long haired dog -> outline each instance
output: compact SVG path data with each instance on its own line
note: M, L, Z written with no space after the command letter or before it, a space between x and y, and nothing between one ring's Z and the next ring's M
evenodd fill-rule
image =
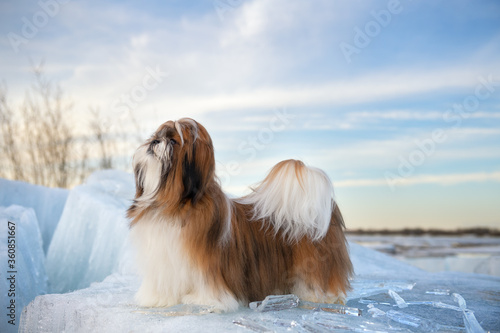
M141 306L152 307L172 306L179 303L209 305L220 311L231 311L251 301L261 300L270 294L294 293L302 299L317 302L343 303L350 286L349 279L353 272L347 249L342 216L333 199L333 187L327 175L321 170L305 166L302 162L294 160L283 161L277 164L251 194L239 199L229 199L222 191L215 174L214 150L210 136L202 125L191 119L165 122L135 153L133 161L136 184L136 197L128 212L131 223L131 236L138 250L138 264L144 280L135 298Z

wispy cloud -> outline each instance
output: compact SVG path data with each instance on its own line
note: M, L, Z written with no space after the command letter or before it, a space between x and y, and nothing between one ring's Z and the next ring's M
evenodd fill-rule
M199 94L192 92L187 96L169 94L156 103L172 109L182 108L185 112L192 114L198 114L206 112L223 111L231 110L244 112L250 109L261 109L277 107L282 105L308 107L328 106L332 107L350 105L359 105L364 103L377 102L423 94L438 93L452 89L465 91L472 90L477 82L477 73L488 73L485 68L466 69L460 68L452 68L438 72L433 72L420 73L412 71L393 73L389 72L366 75L350 79L334 80L330 82L304 86L289 86L285 84L280 87L246 89L243 93L238 91L222 93L215 91L209 94ZM393 116L402 116L402 113Z
M479 173L455 174L433 175L432 174L420 175L399 180L394 184L397 186L406 186L427 184L444 185L453 185L472 182L500 182L500 171L488 173L483 172ZM355 187L388 186L388 183L386 179L379 178L377 179L357 179L345 180L334 182L335 187Z
M407 120L413 121L438 120L443 120L444 110L437 111L423 110L389 110L385 111L370 111L350 112L347 117L353 120ZM467 118L474 119L492 119L490 120L500 119L500 112L478 112L470 113Z

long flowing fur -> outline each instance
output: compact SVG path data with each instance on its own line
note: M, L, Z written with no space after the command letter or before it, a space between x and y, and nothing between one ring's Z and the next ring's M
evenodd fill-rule
M305 166L301 161L291 160L279 162L249 196L233 200L228 198L220 188L215 175L215 162L212 141L205 128L191 118L163 124L148 141L139 148L134 157L134 170L136 181L136 197L128 212L131 223L131 234L138 251L138 259L143 281L136 298L141 306L169 306L181 303L210 305L221 311L232 311L242 304L265 298L268 294L294 293L303 299L318 302L344 302L352 271L344 234L344 223L339 209L334 200L331 182L322 170Z

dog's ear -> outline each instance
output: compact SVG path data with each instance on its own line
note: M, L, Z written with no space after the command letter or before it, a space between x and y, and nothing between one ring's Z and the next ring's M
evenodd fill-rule
M132 225L136 222L135 217L137 216L138 212L138 205L137 207L138 199L143 195L144 191L144 190L142 178L143 177L144 167L141 163L138 163L134 165L134 173L136 188L135 200L134 200L132 205L128 208L127 213L127 217L132 220L130 225Z
M143 183L142 179L144 170L143 169L143 165L139 163L134 166L134 173L136 188L136 192L135 197L136 199L143 195L144 192Z
M184 189L182 195L182 202L185 203L190 200L192 204L196 204L201 199L210 183L215 181L215 163L213 146L210 137L204 128L199 124L198 135L191 147L191 151L184 156L182 177Z

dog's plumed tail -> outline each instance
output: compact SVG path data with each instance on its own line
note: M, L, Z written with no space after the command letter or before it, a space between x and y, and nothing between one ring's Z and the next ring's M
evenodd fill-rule
M239 200L243 204L253 205L253 219L267 221L277 234L279 230L290 242L295 242L306 236L316 241L324 237L327 233L335 206L333 187L329 178L322 170L306 166L303 162L295 160L286 160L275 165L266 178L254 188L252 193Z

